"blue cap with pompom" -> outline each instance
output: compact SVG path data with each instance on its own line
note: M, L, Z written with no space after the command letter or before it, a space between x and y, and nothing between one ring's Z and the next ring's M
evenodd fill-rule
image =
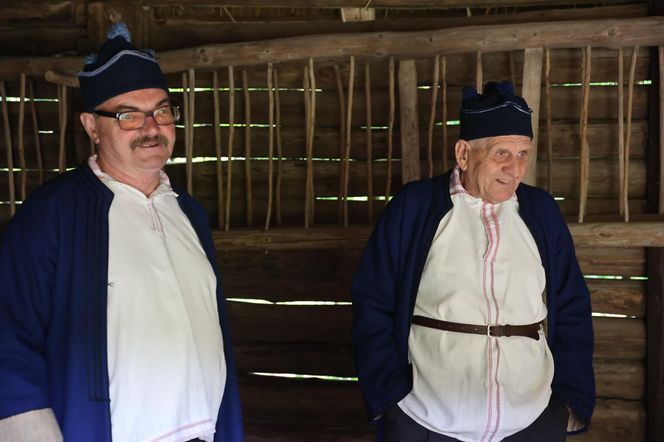
M98 53L88 55L85 59L85 66L78 76L84 103L84 110L89 113L105 101L118 95L136 90L152 88L164 89L168 94L168 87L153 52L137 50L131 43L131 37L127 26L123 23L115 23L107 34L107 40L101 47Z
M486 82L481 95L473 86L464 86L463 91L463 99L460 111L460 134L459 138L468 141L481 138L506 135L523 135L533 139L531 116L531 110L524 99L516 94L513 84L507 81L499 82Z

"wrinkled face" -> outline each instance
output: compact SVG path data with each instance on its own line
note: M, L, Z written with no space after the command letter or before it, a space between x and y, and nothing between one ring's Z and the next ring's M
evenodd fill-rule
M457 162L461 170L461 181L465 189L473 196L494 204L508 200L516 190L527 170L529 153L531 148L531 141L529 137L520 135L509 135L484 138L470 141L459 140L455 147Z
M87 113L82 113L81 120L88 134L98 146L98 161L104 172L119 171L130 176L141 176L147 174L152 174L162 168L172 153L175 137L175 125L160 126L156 124L153 117L148 117L145 125L141 129L131 130L124 130L120 128L116 119ZM99 105L96 109L114 113L130 111L152 111L169 103L169 99L165 91L160 89L144 89L128 92L114 97Z

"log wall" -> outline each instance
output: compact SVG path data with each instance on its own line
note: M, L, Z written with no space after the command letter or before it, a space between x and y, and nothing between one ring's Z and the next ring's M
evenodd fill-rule
M270 242L261 250L259 236L249 241L256 247L235 246L230 234L220 233L218 254L225 277L224 281L243 393L242 397L251 440L309 440L316 434L315 440L371 440L372 429L366 422L364 410L353 366L349 332L351 327L350 282L359 261L364 242L357 238L368 233L368 228L347 242L341 239L334 243L345 248L333 248L315 231L307 238L295 232L278 244ZM590 432L572 440L592 441L645 440L645 359L646 355L645 292L645 248L578 247L577 254L591 293L593 308L596 345L594 364L597 380L598 404ZM283 236L275 232L273 241Z
M183 71L167 75L175 101L194 109L193 134L178 124L174 161L165 167L172 181L190 188L208 211L218 247L241 382L241 393L250 441L299 441L318 440L369 441L371 437L353 367L350 346L351 309L349 287L371 224L402 184L400 112L391 113L391 82L389 54L355 59L351 70L350 58L274 63L270 82L267 63L233 66L234 90L226 67L216 70L218 104L216 108L211 69L195 70L195 93L183 91ZM596 339L595 365L599 402L591 431L574 440L601 441L646 440L646 360L654 357L646 348L647 306L661 306L661 293L649 303L645 278L648 268L644 246L662 247L664 242L648 203L648 149L652 51L642 46L631 70L632 50L628 45L623 50L594 47L591 52L586 137L589 150L586 220L617 219L621 210L621 169L619 96L632 95L627 206L632 218L651 221L614 236L606 227L572 225L579 259L591 291ZM408 31L464 25L584 18L642 17L646 12L642 5L553 11L529 11L499 17L495 14L470 18L439 15L414 21L403 11L399 20L339 26L329 11L322 12L318 22L293 23L280 14L278 23L230 23L228 12L217 6L184 8L169 2L146 2L140 10L131 2L37 1L42 15L0 7L0 56L64 54L81 54L91 51L103 37L102 30L110 10L129 18L136 42L167 50L214 43L235 42L327 32ZM11 216L11 201L19 202L42 181L58 174L62 164L72 168L91 153L90 144L78 121L81 104L78 88L67 88L67 106L63 110L62 90L39 75L28 75L25 94L37 100L20 103L22 65L28 73L30 64L0 65L0 74L7 96L0 134L0 232ZM475 83L480 59L483 80L511 80L520 88L523 83L523 50L448 54L438 66L438 84L433 88L436 66L434 56L415 58L421 172L441 173L454 163L452 149L458 135L458 113L462 86ZM557 197L563 214L574 220L579 214L583 64L582 49L551 48L548 87L541 86L536 182ZM246 230L250 218L255 226L264 225L269 211L272 237ZM367 108L371 110L371 149L367 134ZM354 73L352 95L348 90L350 71ZM438 94L430 121L433 90ZM231 122L234 134L232 147L228 143ZM367 66L370 70L370 82L365 84ZM223 193L218 195L220 170ZM348 193L341 193L347 176ZM334 228L347 221L351 228ZM430 156L427 143L432 129Z

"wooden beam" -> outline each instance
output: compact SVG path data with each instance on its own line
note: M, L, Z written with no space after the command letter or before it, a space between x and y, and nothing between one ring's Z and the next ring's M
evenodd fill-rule
M334 248L363 249L372 230L370 226L340 228L338 227L317 227L308 229L282 228L265 232L261 230L239 230L230 232L214 231L213 236L216 248L221 251L251 249L260 250L307 249L329 249ZM568 224L573 237L576 247L664 247L664 221L660 219L656 221L652 221L625 223L621 222L597 223L589 222Z
M199 6L208 5L217 6L222 5L226 7L273 7L296 8L335 8L349 7L364 8L367 4L367 0L233 0L229 1L205 0L142 0L142 4L150 6L157 5L169 5L186 6L187 4ZM576 5L578 0L505 0L499 1L489 0L371 0L370 7L391 8L465 8L469 7L478 8L492 8L502 6L524 6L543 5L547 6L556 5ZM618 4L629 3L630 0L604 0L602 4ZM112 0L101 0L103 4Z
M159 53L162 70L166 73L181 72L191 68L198 69L213 69L230 65L244 66L307 60L315 47L316 60L336 59L353 56L370 59L382 59L392 56L409 59L457 53L507 51L544 46L551 48L575 48L587 46L616 48L635 45L646 46L664 45L664 16L632 19L614 19L569 21L504 25L473 26L414 32L395 32L321 35L276 39L265 41L212 45ZM20 73L39 76L50 70L62 73L75 74L83 64L82 57L0 57L0 78L17 78Z
M536 185L537 153L540 103L542 76L543 52L543 48L525 48L523 74L522 95L532 110L531 119L532 123L533 137L531 151L529 158L529 166L523 181L528 184L532 185Z
M646 302L647 331L647 412L648 419L647 432L647 440L652 442L664 440L664 420L660 418L664 415L664 248L647 248L647 269L648 277Z
M420 155L419 132L419 125L417 97L417 72L414 60L405 60L399 62L399 70L398 74L399 92L400 127L401 145L402 183L420 179Z

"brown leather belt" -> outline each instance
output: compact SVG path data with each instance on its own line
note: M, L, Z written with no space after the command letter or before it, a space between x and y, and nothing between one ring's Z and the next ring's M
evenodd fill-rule
M494 337L500 337L521 336L539 340L539 330L542 322L524 325L475 325L444 321L434 319L416 315L412 317L412 323L423 326L448 331L464 333L477 334Z

